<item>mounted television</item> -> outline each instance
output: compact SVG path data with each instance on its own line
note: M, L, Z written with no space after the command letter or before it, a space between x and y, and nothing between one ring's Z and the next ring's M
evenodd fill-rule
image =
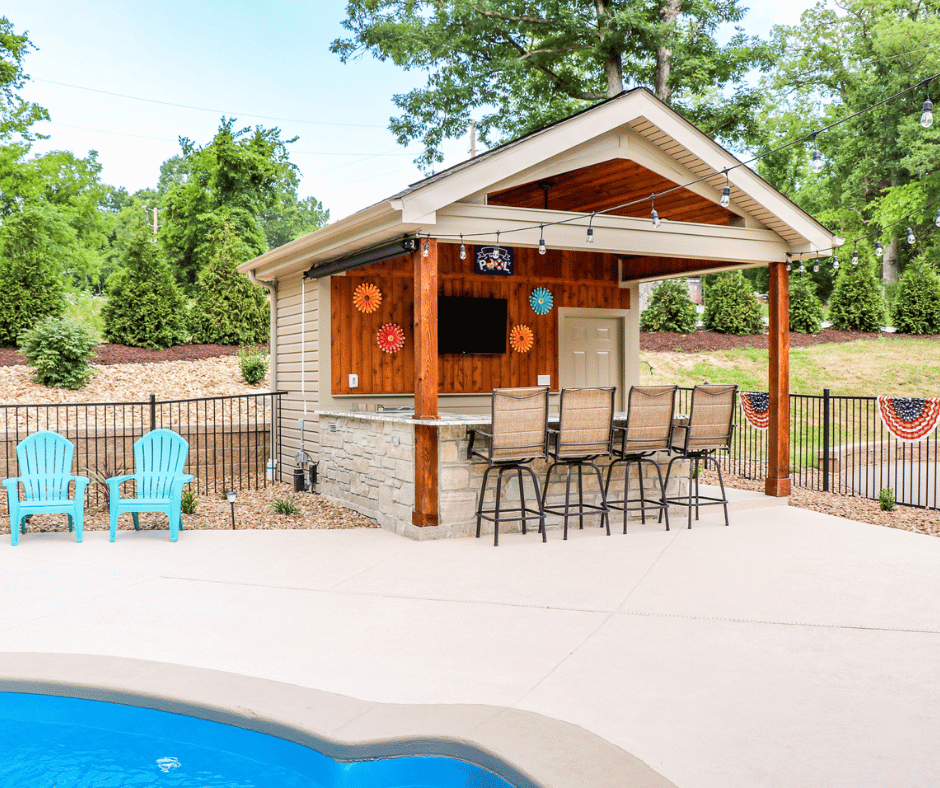
M507 352L508 312L506 299L462 296L438 296L438 354L503 354Z

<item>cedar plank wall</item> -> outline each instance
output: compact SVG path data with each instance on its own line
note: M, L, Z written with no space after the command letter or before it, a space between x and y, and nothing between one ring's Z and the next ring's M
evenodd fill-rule
M472 246L467 244L467 260L460 260L458 244L439 244L440 295L495 297L508 299L507 354L498 355L441 355L439 382L440 393L486 393L497 387L535 386L538 374L549 374L558 386L558 307L629 309L630 290L617 286L617 255L550 250L543 256L534 248L514 248L514 275L509 277L478 275L472 272ZM331 282L332 394L411 394L414 386L413 277L410 256L355 269L344 276L334 276ZM379 328L388 322L400 324L405 333L405 345L399 353L385 354L374 341ZM353 306L353 292L362 283L374 283L383 294L379 309L370 314L361 313ZM536 338L529 353L516 353L508 347L508 331L516 324L529 325ZM535 315L528 302L530 292L538 286L546 287L553 295L554 307L546 316ZM359 388L348 388L348 373L359 375Z

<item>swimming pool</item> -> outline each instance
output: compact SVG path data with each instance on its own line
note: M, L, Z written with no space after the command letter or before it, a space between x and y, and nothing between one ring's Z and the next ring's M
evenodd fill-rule
M8 692L0 695L0 788L93 788L108 786L171 786L175 788L434 788L512 788L505 780L475 765L451 758L415 756L343 763L301 745L269 735L175 713L98 701L56 696Z

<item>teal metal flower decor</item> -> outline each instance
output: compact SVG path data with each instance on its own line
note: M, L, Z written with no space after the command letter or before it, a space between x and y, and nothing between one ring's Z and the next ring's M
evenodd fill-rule
M544 315L551 311L553 304L553 298L551 292L545 288L540 287L534 289L530 295L530 304L533 311L538 315Z

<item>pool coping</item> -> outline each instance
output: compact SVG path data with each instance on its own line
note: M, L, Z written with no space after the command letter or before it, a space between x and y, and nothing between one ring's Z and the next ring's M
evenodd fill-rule
M518 788L673 788L674 784L630 753L579 726L533 712L506 707L477 704L396 704L372 702L301 686L212 669L122 657L81 654L0 652L0 691L66 696L138 706L188 715L266 733L315 749L339 761L363 760L408 755L433 755L453 757L484 767Z

